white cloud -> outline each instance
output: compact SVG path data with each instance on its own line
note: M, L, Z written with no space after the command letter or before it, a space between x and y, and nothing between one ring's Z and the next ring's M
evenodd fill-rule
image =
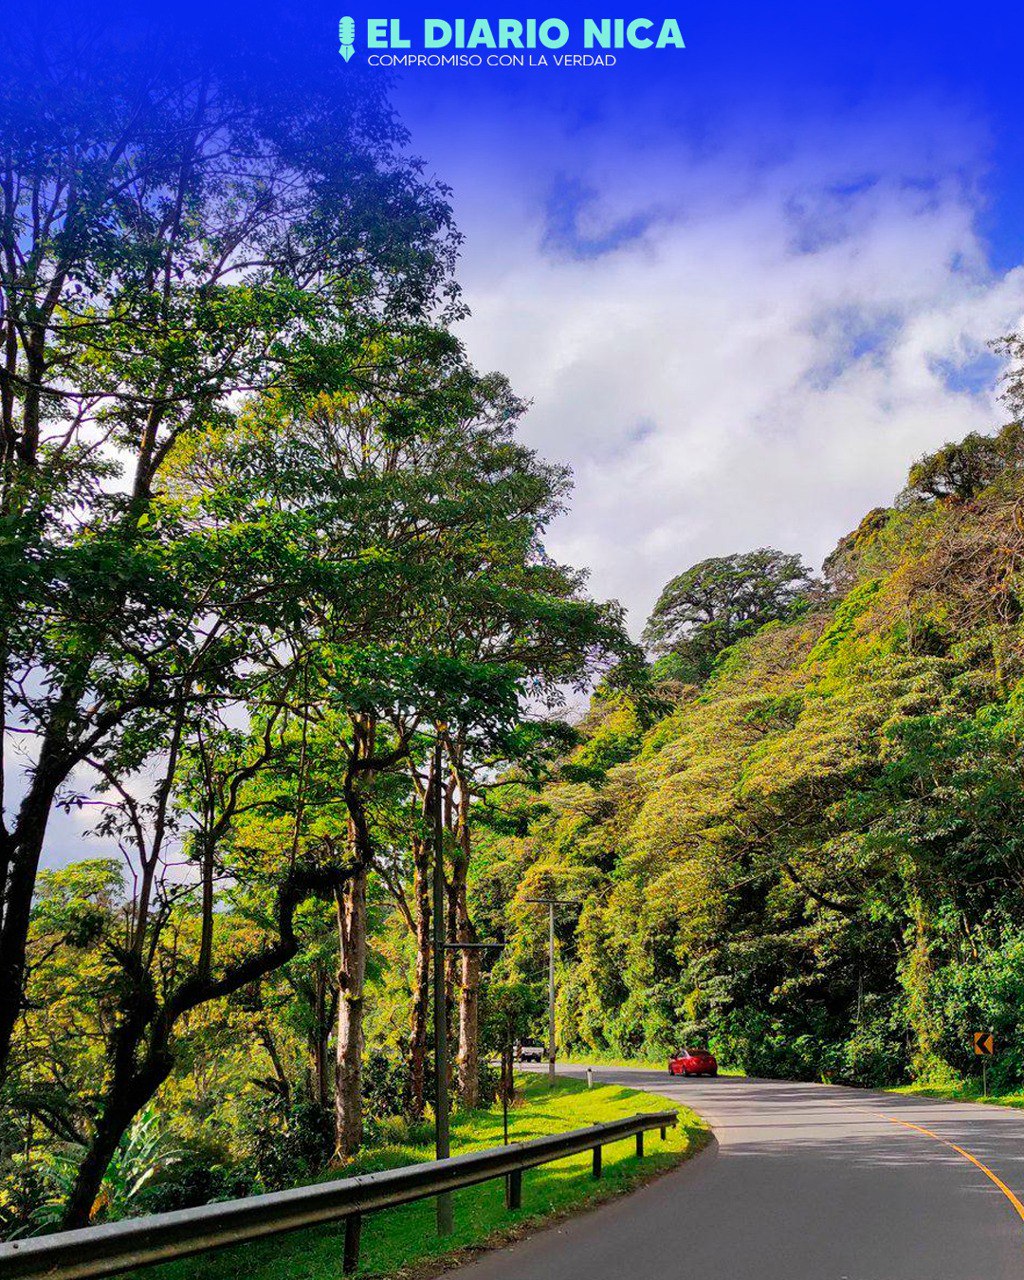
M802 552L816 564L870 507L890 501L917 454L1001 419L992 384L974 386L974 363L984 356L986 342L1016 324L1024 311L1024 268L993 276L977 231L985 150L984 130L965 116L925 105L888 116L816 124L798 137L766 122L762 133L722 128L716 142L651 141L628 152L609 146L608 136L627 136L628 115L560 135L554 122L508 121L508 137L493 120L462 127L429 149L432 163L455 187L457 216L467 238L461 278L474 313L464 332L476 363L505 370L533 405L523 433L543 454L572 464L578 480L572 510L549 539L553 553L591 569L594 592L627 603L636 632L666 578L703 556L768 544Z

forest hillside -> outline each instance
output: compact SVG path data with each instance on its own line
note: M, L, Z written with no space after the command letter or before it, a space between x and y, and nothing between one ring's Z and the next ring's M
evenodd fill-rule
M993 437L972 436L916 463L892 507L871 511L826 561L821 582L807 577L798 559L767 551L707 564L669 585L647 632L662 641L654 705L603 689L593 698L579 744L541 790L509 784L473 885L480 930L516 922L501 966L533 978L544 962L545 922L526 900L553 892L570 901L558 911L559 1035L564 1049L654 1054L691 1037L706 1040L726 1061L750 1072L878 1085L975 1072L971 1032L991 1028L1000 1048L994 1071L1002 1086L1024 1083L1024 653L1021 628L1024 542L1024 432L1014 423ZM737 563L776 582L775 609L736 628L736 609L691 610L672 642L680 582L703 609L709 565L735 606Z

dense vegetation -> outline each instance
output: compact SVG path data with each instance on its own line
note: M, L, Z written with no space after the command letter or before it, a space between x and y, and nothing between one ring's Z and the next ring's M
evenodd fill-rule
M473 891L482 919L517 922L503 965L527 975L542 956L539 923L525 900L550 889L581 904L561 912L559 1023L566 1047L648 1055L688 1037L708 1039L725 1059L752 1072L880 1085L973 1074L972 1031L994 1029L1000 1052L991 1074L1004 1090L1024 1082L1024 647L1022 641L1024 526L1024 430L1015 422L993 437L973 435L917 462L892 508L872 511L825 562L823 582L811 582L797 559L769 551L706 562L668 584L647 632L664 650L655 664L661 708L603 689L593 699L580 744L541 791L510 784Z

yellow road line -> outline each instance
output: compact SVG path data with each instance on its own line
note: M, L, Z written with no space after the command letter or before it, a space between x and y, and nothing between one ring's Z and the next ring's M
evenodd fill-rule
M1024 1220L1024 1205L1009 1187L989 1168L973 1154L928 1129L916 1124L889 1116L882 1116L892 1123L924 1134L949 1147L977 1167L995 1184L1010 1202L1019 1216Z

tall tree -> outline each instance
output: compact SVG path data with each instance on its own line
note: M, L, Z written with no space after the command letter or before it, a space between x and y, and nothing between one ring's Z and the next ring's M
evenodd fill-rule
M810 571L798 556L765 547L752 552L703 560L675 577L665 586L645 627L644 640L657 651L673 658L662 665L666 674L700 683L707 678L719 653L768 622L786 619L810 585Z
M376 855L372 812L379 777L407 752L400 716L440 702L438 665L413 642L423 618L432 615L455 571L443 551L475 536L486 496L503 467L467 471L465 457L424 441L408 412L430 388L392 406L395 422L341 414L344 430L305 432L281 395L243 407L236 422L197 441L179 440L161 473L164 488L151 507L154 522L176 531L164 552L184 579L237 584L235 566L245 565L244 607L222 613L207 588L202 630L223 668L219 686L208 688L209 667L181 661L163 677L172 713L125 720L85 761L117 796L111 814L135 870L129 943L118 949L123 998L108 1040L106 1079L64 1219L69 1226L83 1221L119 1140L174 1067L176 1026L191 1010L260 980L296 954L295 911L308 895L330 892L336 901L341 956L336 1101L339 1149L347 1153L359 1144L363 988L366 954L366 883ZM240 887L264 885L267 918L253 949L218 960L218 887L227 879ZM186 890L198 923L194 953L167 965L162 942L173 916L164 909L177 896L167 872L168 850L181 847L193 871ZM418 465L383 469L368 459L395 432ZM289 804L282 814L281 772L294 756ZM426 362L433 346L421 342L401 358ZM397 726L388 742L377 726L385 710ZM160 780L148 798L137 793L154 771ZM474 688L452 684L442 696L455 700ZM506 712L492 690L484 689L497 717ZM251 815L264 815L258 832Z

